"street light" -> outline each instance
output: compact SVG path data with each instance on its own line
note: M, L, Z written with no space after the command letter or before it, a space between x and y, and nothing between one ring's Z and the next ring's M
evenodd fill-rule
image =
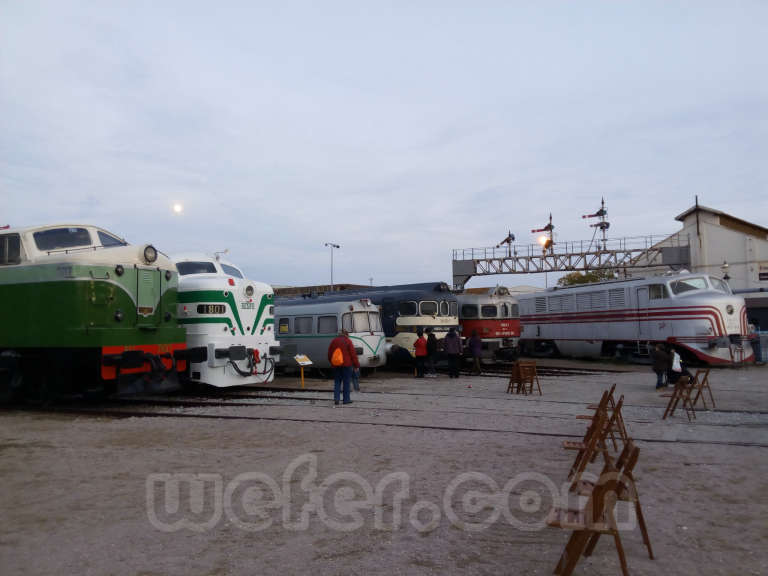
M325 246L330 248L331 261L331 292L335 291L334 290L333 275L333 250L341 248L340 245L334 243L326 242Z

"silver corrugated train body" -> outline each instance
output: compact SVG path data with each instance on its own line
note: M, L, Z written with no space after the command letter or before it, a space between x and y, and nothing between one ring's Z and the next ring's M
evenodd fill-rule
M524 351L531 353L558 352L567 356L590 357L645 353L649 344L660 342L668 343L690 357L712 364L727 364L753 360L754 356L749 342L745 300L732 293L725 281L703 274L682 273L674 275L649 277L551 289L519 296L522 326L521 341Z

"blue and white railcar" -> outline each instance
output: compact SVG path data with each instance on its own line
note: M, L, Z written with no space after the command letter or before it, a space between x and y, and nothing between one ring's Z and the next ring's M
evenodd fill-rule
M615 355L621 352L643 352L656 343L667 343L689 357L709 364L729 364L752 360L754 356L748 337L745 300L734 294L725 281L710 275L687 273L621 280L558 288L519 296L522 328L521 345L526 353L540 350L557 351L566 356L594 357Z
M202 254L185 254L174 257L179 276L178 311L179 322L186 327L189 362L188 375L190 381L218 387L226 387L269 383L273 380L275 365L279 357L279 346L274 333L274 308L273 289L267 284L247 279L239 268L230 262Z
M375 368L381 366L386 362L385 345L385 337L378 308L367 299L361 299L342 301L328 301L302 298L280 300L276 301L275 314L276 330L281 349L281 357L280 366L295 367L294 356L300 354L308 356L316 368L330 368L327 353L331 340L337 336L342 328L347 330L356 350L361 368Z
M457 299L445 282L424 283L384 286L358 289L311 296L313 300L329 302L345 301L356 298L368 299L377 307L381 314L381 322L387 341L387 353L394 362L412 358L418 329L432 328L438 340L442 339L451 327L458 329L459 324Z

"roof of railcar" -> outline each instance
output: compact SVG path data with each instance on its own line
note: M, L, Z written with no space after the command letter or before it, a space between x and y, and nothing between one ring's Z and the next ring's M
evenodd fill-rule
M680 272L680 273L620 279L589 283L569 285L570 286L558 286L546 289L542 291L525 294L520 294L516 297L520 299L527 299L538 296L550 295L565 291L572 291L578 289L592 289L604 286L615 286L620 284L635 283L642 284L656 282L665 282L693 277L711 276L711 274L690 272Z
M350 290L331 293L307 295L303 298L293 298L289 300L306 301L346 301L367 298L377 303L386 298L423 300L427 296L431 296L435 299L455 301L456 297L452 294L448 285L443 282L430 282L426 283L407 284L373 287L368 289ZM277 304L286 300L278 297Z

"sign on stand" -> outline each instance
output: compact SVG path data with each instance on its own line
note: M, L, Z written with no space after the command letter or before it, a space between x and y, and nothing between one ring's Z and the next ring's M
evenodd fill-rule
M304 367L314 365L310 358L306 355L302 354L298 354L294 356L294 359L300 367L301 387L304 390Z

